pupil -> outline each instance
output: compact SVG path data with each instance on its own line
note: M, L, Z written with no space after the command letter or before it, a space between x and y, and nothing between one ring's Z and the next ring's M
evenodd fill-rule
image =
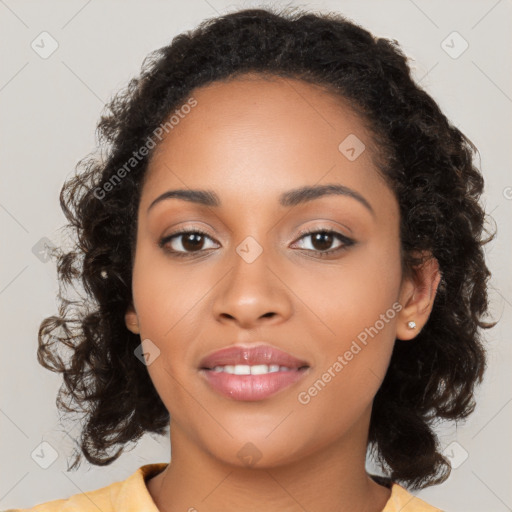
M202 234L193 233L188 235L187 235L182 242L183 247L188 251L190 250L192 251L195 249L201 248L202 244Z
M333 235L330 233L318 233L314 235L313 236L313 246L317 249L321 251L324 251L329 249L332 243ZM320 243L320 247L316 246L319 241ZM322 244L324 245L322 248Z

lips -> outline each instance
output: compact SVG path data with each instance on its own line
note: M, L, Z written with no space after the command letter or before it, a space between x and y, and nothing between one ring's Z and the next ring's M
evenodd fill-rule
M246 347L234 345L212 353L202 359L199 368L199 374L213 391L230 399L238 401L262 401L270 398L286 389L290 389L311 372L310 366L307 361L299 359L288 353L266 344L261 344L257 346ZM251 369L250 375L246 373L249 367L258 370L255 375ZM235 369L241 370L245 374L233 373ZM269 371L267 372L259 365L265 365Z
M297 369L309 366L308 362L297 358L288 353L266 344L263 344L251 347L232 346L213 352L202 359L199 365L200 369L211 370L217 366L236 365L275 365L284 366L293 369Z

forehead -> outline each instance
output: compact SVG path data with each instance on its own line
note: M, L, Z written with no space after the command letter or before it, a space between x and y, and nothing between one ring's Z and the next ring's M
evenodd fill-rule
M229 202L244 194L257 204L285 190L324 182L341 184L375 196L382 195L383 187L387 188L373 163L374 143L364 123L342 98L331 93L320 86L295 79L253 74L249 74L226 81L219 81L194 90L191 95L197 104L174 118L176 122L156 148L149 165L141 201L147 205L154 196L170 188L198 188L214 190ZM359 155L354 158L354 151L346 153L353 148Z

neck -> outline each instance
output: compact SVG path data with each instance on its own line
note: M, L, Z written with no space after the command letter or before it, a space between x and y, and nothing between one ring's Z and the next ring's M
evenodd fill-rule
M390 490L374 482L365 471L366 438L357 440L352 436L348 436L285 465L263 466L256 465L252 467L225 463L202 448L187 435L187 430L171 422L172 460L165 470L147 482L148 490L160 512L169 512L179 510L197 510L204 512L223 510L227 512L243 510L249 512L261 511L298 512L321 510L325 512L352 512L356 510L367 512L381 512L390 496Z

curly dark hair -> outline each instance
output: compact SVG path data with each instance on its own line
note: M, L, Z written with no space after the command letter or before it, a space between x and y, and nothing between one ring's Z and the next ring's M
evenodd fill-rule
M98 150L81 160L61 190L60 201L74 245L71 250L57 249L59 315L44 319L39 330L38 362L46 368L64 374L56 405L67 412L85 413L74 468L82 456L95 465L107 465L119 457L126 443L136 441L145 433L165 434L170 417L143 364L133 355L141 339L126 328L123 317L132 300L131 288L138 206L147 164L154 150L139 158L113 187L113 181L132 156L197 87L251 72L269 76L294 78L319 85L348 102L370 129L379 155L378 168L399 200L402 271L410 274L421 261L418 251L434 256L439 262L442 277L428 322L412 342L396 341L388 371L374 400L369 432L369 447L390 478L414 490L444 481L451 470L448 460L442 455L434 429L436 420L461 420L474 411L474 388L481 380L487 363L480 329L496 325L483 321L488 311L487 280L491 277L484 258L483 245L495 237L485 226L486 213L479 203L484 181L473 161L477 150L467 137L449 122L433 99L413 81L407 61L396 41L377 37L337 13L318 14L289 8L283 9L244 9L204 21L195 29L176 36L170 44L147 55L139 77L133 79L106 106L97 127ZM85 291L72 301L64 290L69 284ZM66 358L58 353L68 349Z

